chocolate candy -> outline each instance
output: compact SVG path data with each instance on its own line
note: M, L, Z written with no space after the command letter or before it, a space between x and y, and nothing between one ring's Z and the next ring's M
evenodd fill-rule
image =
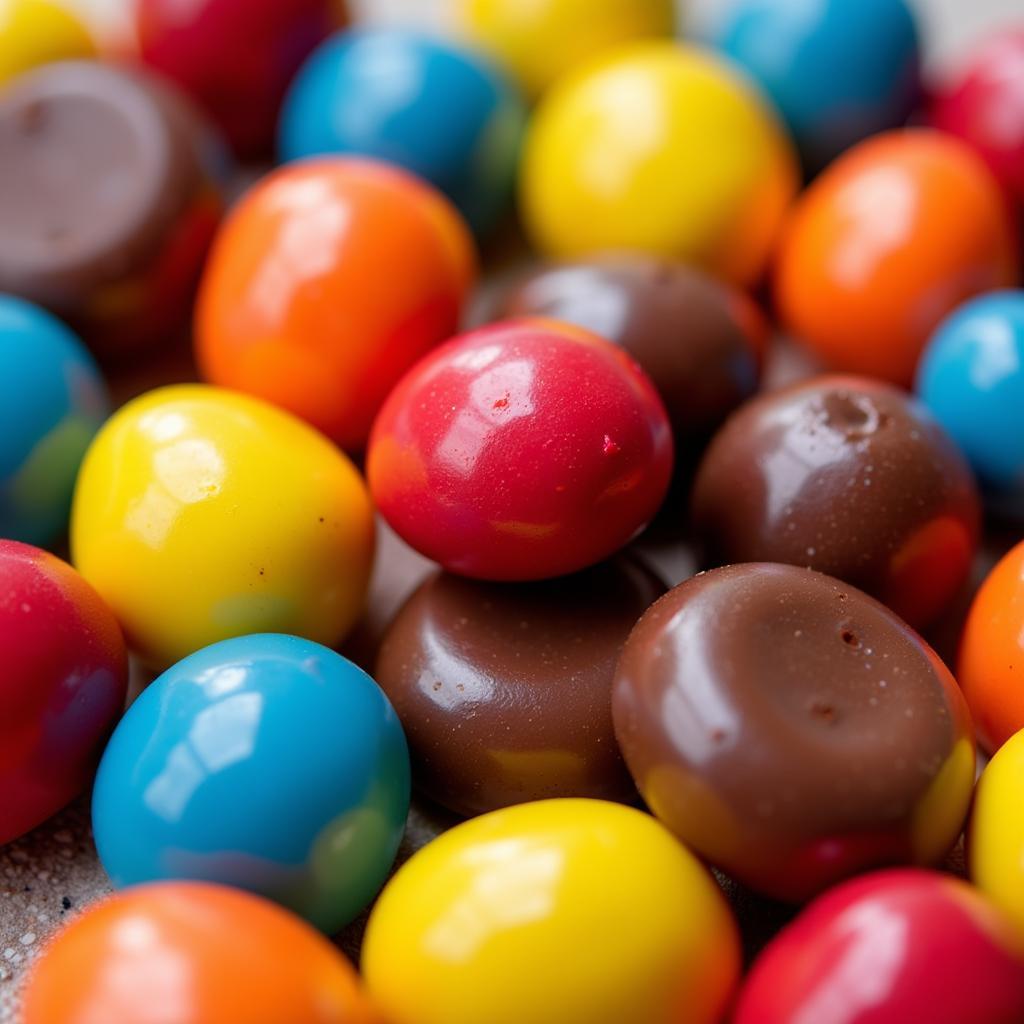
M625 349L645 369L661 395L673 425L678 454L707 437L734 408L756 391L760 372L760 354L766 331L761 313L746 294L684 265L637 254L609 256L598 260L540 268L523 279L501 299L496 317L543 316L572 323L602 336Z
M19 78L0 97L0 289L34 301L67 320L95 350L110 354L156 343L183 325L202 260L220 214L221 202L215 176L222 173L219 151L186 101L153 76L91 62L68 62L46 66Z
M926 624L938 615L965 581L977 541L980 512L976 489L968 465L941 428L921 405L889 385L853 377L823 376L752 401L734 415L713 439L694 483L693 504L695 527L706 543L712 562L774 561L806 566L837 576L879 598L916 627Z
M543 583L514 585L486 584L438 572L423 583L395 618L381 646L375 676L397 710L409 740L417 785L429 796L459 813L470 815L521 802L559 796L584 796L629 801L637 795L612 734L610 691L615 662L630 630L644 611L665 589L659 580L637 563L621 558L577 575Z
M975 758L970 714L951 674L920 637L877 601L835 579L797 567L758 563L730 566L700 575L673 589L644 615L625 644L612 692L615 730L627 763L650 809L692 849L736 879L776 899L803 900L844 877L873 866L897 862L935 863L958 838L971 796Z

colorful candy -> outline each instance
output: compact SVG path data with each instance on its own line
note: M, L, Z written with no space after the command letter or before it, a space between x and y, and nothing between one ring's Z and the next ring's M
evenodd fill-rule
M823 574L790 566L756 563L711 570L674 588L644 615L627 641L617 669L613 693L615 731L627 763L648 806L690 848L740 882L771 897L799 902L864 869L892 863L936 864L956 842L968 810L974 780L975 754L970 715L953 677L924 641L889 610L859 591Z
M109 411L109 400L97 367L76 336L60 322L41 309L11 296L0 295L0 536L41 545L55 540L66 529L75 477L87 446Z
M93 590L69 565L47 552L9 540L0 540L0 745L0 845L22 835L58 811L87 785L105 742L125 703L128 669L124 642L115 618Z
M712 43L749 73L770 98L788 126L808 170L818 170L850 146L872 134L904 124L918 99L920 80L919 37L913 13L906 0L741 0L732 4L712 35Z
M621 558L571 577L515 586L479 582L439 573L422 584L395 617L381 645L375 677L394 704L411 745L415 783L426 795L463 815L477 814L526 801L566 795L632 801L637 794L617 748L611 721L611 686L615 663L630 630L649 605L664 592L664 584L636 562Z
M911 383L920 353L937 324L963 301L983 291L1016 283L1020 272L1015 235L1007 204L994 177L974 151L959 139L928 129L909 129L885 133L867 140L848 151L815 180L793 207L780 244L775 285L776 305L787 329L830 367L871 375L904 385Z
M699 470L693 490L694 522L713 562L771 561L807 566L843 579L875 596L916 627L928 624L946 608L967 578L978 540L980 512L974 480L962 455L925 408L895 388L861 377L826 376L758 397L735 413L712 441Z
M219 235L206 271L196 313L196 352L205 377L214 383L259 395L303 417L350 450L360 450L366 441L374 415L394 384L415 360L456 331L463 302L475 276L475 258L470 233L448 202L427 185L397 168L362 160L329 158L282 168L258 184L236 208Z
M24 992L23 1024L74 1024L89 1021L123 1024L213 1024L377 1024L377 1017L361 990L356 974L344 956L312 928L269 902L227 887L189 882L145 885L117 894L90 908L63 929L34 965Z
M373 516L364 483L349 460L317 432L285 412L251 397L201 385L180 385L153 390L123 407L103 427L84 458L72 510L71 541L74 564L114 610L132 647L153 666L164 667L215 641L254 632L281 630L331 645L340 640L358 617L364 601L373 555Z
M93 826L100 859L116 887L161 879L188 878L231 884L276 899L330 934L351 921L383 885L401 840L409 804L409 758L402 730L387 698L364 672L332 650L296 637L262 633L224 641L197 652L166 671L133 703L113 735L101 762L93 797Z
M528 232L537 247L551 256L574 257L609 249L630 249L685 260L739 283L751 284L760 277L797 183L796 161L790 144L769 106L730 65L708 53L671 42L652 42L624 47L564 78L541 102L527 134L520 182L522 212Z
M378 508L398 534L416 549L455 573L491 580L532 580L561 575L592 565L616 551L654 516L666 492L672 469L672 436L664 408L648 378L626 354L594 334L557 321L523 320L501 323L457 337L418 363L390 394L374 426L366 463L371 490Z
M607 1024L635 1021L647 1024L710 1024L721 1019L738 976L739 950L735 926L722 894L706 870L653 819L637 810L597 800L553 800L511 807L457 826L416 854L387 885L371 915L361 959L368 989L390 1024L564 1024L568 1021Z
M906 868L878 873L846 883L818 899L771 942L756 962L741 994L733 1024L909 1024L912 1020L937 1024L1005 1024L1024 1019L1024 945L1006 918L972 887L951 876Z
M77 17L64 4L43 0L7 0L0 10L0 87L32 68L55 61L94 56L95 47L90 35Z
M321 45L307 61L291 87L282 113L278 148L284 161L328 154L359 155L390 161L418 174L448 195L478 233L486 232L507 208L511 198L526 110L520 97L499 71L473 52L441 40L403 29L373 28L339 33Z

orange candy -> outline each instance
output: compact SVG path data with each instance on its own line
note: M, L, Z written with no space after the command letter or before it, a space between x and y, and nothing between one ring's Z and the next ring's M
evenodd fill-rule
M371 161L346 158L326 158L285 166L258 183L230 216L217 239L203 280L196 316L197 355L204 377L212 383L258 395L301 416L350 451L362 449L377 409L403 372L429 349L456 331L464 299L475 278L475 253L469 231L451 204L430 186L404 171Z
M1016 732L1024 728L1024 541L1009 551L991 571L978 592L969 611L960 647L957 677L971 710L982 745L992 753Z
M254 896L218 885L183 882L146 885L128 889L86 910L55 936L30 973L24 993L23 1024L264 1024L375 1024L379 1020L360 988L355 972L343 955L315 930L279 907Z
M776 281L776 304L786 327L832 368L870 375L909 386L920 353L935 326L962 301L982 291L1015 283L1019 274L1015 233L1006 203L993 176L966 143L928 128L891 131L861 142L835 161L810 187L792 209L779 250Z

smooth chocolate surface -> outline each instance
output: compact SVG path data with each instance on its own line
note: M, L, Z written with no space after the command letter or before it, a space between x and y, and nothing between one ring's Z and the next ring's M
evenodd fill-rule
M879 603L841 581L798 567L762 563L730 566L699 575L670 591L645 614L627 641L616 674L613 703L616 734L630 770L649 806L686 844L740 882L775 898L801 901L849 874L886 863L939 861L959 835L974 781L974 739L967 708L952 676L919 636Z
M716 434L701 463L693 489L693 525L706 546L705 564L768 560L810 567L840 578L879 598L917 627L932 621L956 594L966 578L978 538L980 510L974 479L960 452L920 404L892 386L856 377L824 376L752 400L735 413Z
M666 588L648 569L622 557L574 576L532 584L490 584L438 572L421 585L397 615L382 644L374 676L395 705L411 748L414 782L426 795L461 814L470 815L525 801L560 796L581 796L628 801L637 796L614 739L611 716L611 685L615 663L627 635L641 614Z
M21 77L0 94L0 289L39 303L71 323L99 352L119 352L167 335L188 318L191 292L221 208L217 175L223 171L217 146L187 102L157 77L92 61L50 64Z

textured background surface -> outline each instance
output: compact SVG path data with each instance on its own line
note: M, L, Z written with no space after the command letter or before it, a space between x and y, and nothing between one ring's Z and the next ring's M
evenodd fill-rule
M0 849L0 1024L17 1022L16 995L18 979L46 937L66 918L109 890L102 870L96 860L89 829L87 798L82 798L52 821L26 837ZM978 35L1010 21L1024 22L1024 0L917 0L924 31L929 63L933 72L956 62ZM433 25L443 20L452 0L353 0L352 6L370 18ZM744 925L744 937L750 949L758 947L786 915L784 910L736 891L729 892ZM443 812L419 807L412 812L400 861L451 821ZM70 0L71 4L88 13L101 29L116 37L123 29L126 0ZM727 8L728 0L689 0L689 23L696 29ZM351 955L356 955L362 922L355 923L338 941ZM672 564L668 574L681 579L686 573L686 552L666 551Z

